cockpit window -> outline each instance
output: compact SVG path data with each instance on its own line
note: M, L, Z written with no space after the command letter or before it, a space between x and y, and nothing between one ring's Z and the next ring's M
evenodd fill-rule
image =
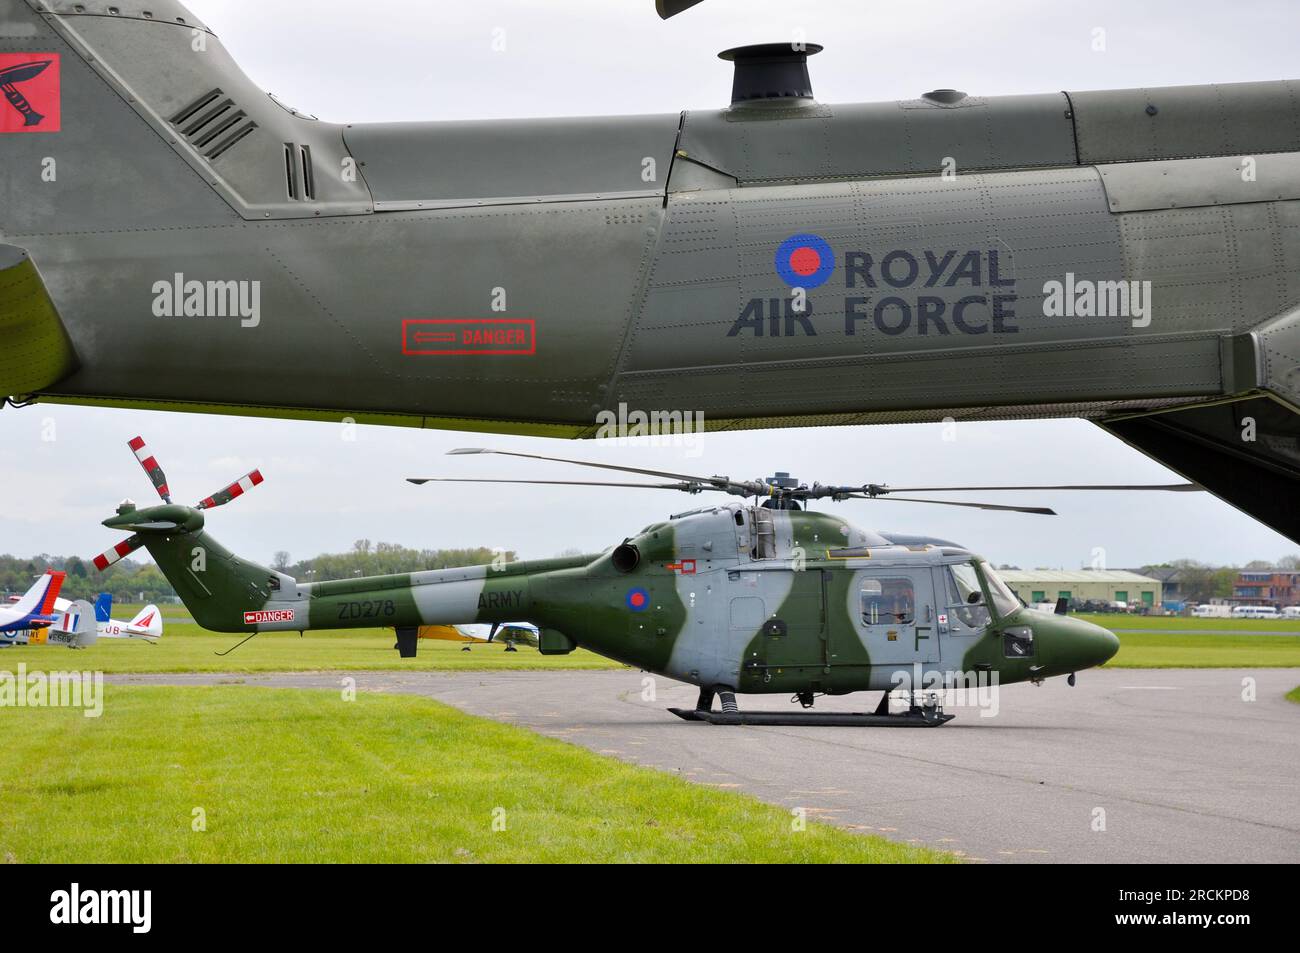
M968 628L975 629L984 628L990 621L989 609L984 603L983 590L973 565L968 563L947 566L948 603L951 613L957 621Z
M1012 590L1000 578L986 561L980 560L979 566L987 584L994 607L998 615L1004 618L1012 614L1021 608L1021 603Z
M861 617L864 625L911 625L915 620L915 597L912 581L905 577L884 577L880 578L863 578L861 585Z

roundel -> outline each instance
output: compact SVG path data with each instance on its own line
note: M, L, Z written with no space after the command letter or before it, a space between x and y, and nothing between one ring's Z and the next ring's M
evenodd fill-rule
M821 286L830 278L835 266L834 253L829 243L819 236L809 233L802 233L791 236L781 243L775 255L775 267L778 274L789 286L810 289Z
M626 595L626 604L633 612L640 612L645 610L649 606L650 600L649 593L643 588L637 587L629 590Z

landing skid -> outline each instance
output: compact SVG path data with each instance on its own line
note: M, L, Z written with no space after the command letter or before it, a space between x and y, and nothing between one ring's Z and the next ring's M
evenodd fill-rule
M738 709L732 692L722 692L722 711L712 711L713 691L702 690L700 700L695 709L668 708L669 712L684 720L720 725L875 727L906 727L925 728L938 727L953 719L954 715L945 713L935 706L913 706L906 711L895 714L888 713L888 692L875 713L843 712L815 712L811 711L791 712L763 711L742 712Z
M911 727L925 728L939 726L953 719L954 715L939 712L935 709L915 709L892 715L881 715L862 713L792 712L759 711L751 712L718 712L689 709L669 708L670 712L687 721L700 721L719 725L814 726Z

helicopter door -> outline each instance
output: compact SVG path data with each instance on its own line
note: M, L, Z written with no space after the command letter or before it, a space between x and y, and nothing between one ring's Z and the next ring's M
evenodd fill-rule
M885 569L857 574L855 622L873 665L890 664L932 663L939 661L940 653L931 573L928 567L913 569Z
M826 591L826 571L800 571L764 574L789 584L788 593L764 622L760 638L765 664L773 669L789 668L824 667L827 658Z

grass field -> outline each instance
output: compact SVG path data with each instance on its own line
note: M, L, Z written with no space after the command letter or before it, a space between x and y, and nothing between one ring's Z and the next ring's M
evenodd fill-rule
M1288 693L1287 698L1291 701L1300 704L1300 686Z
M401 660L395 651L393 630L317 631L300 637L295 633L262 633L227 656L216 655L235 646L242 636L210 633L189 621L183 606L165 606L165 635L155 646L136 641L105 641L76 653L74 664L65 649L43 646L0 650L0 667L11 670L22 660L29 670L70 667L122 674L182 672L230 672L243 674L278 671L388 670L489 671L524 670L613 669L621 665L581 649L565 656L542 656L530 647L508 654L501 645L477 645L466 653L460 644L421 639L416 660ZM1118 633L1122 648L1108 666L1118 668L1195 667L1300 667L1300 624L1279 621L1194 619L1113 615L1079 616L1111 629L1143 629ZM114 610L114 618L129 619L137 607L122 606ZM1296 635L1255 635L1251 632L1280 630L1295 627ZM1234 631L1231 635L1209 634L1226 628ZM1189 630L1192 635L1170 630Z
M1143 629L1139 632L1123 631L1116 632L1122 646L1117 654L1106 666L1110 668L1223 668L1300 667L1300 624L1269 620L1197 619L1104 614L1078 616L1112 630ZM1296 631L1295 635L1250 634L1254 631ZM1234 631L1231 635L1203 634L1225 629Z
M1267 668L1300 667L1300 636L1252 636L1182 635L1152 632L1150 633L1118 633L1121 645L1119 652L1105 667L1110 668Z
M1118 614L1081 614L1077 616L1108 628L1130 630L1144 630L1159 631L1171 629L1212 632L1229 631L1245 635L1264 632L1287 632L1300 636L1300 620L1226 619L1214 619Z
M104 715L94 719L72 709L5 709L5 739L0 758L0 862L683 862L906 862L956 860L948 855L813 823L795 832L790 811L618 761L525 730L469 716L427 699L363 693L349 703L333 692L240 688L152 688L107 686ZM207 830L193 831L196 809L202 810Z

